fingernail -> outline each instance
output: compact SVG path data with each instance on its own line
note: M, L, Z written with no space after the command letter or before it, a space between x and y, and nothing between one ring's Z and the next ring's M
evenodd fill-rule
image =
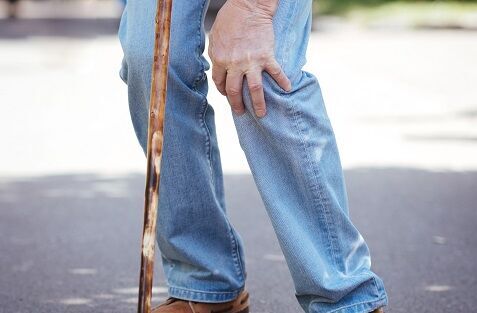
M246 112L245 111L241 110L233 110L235 109L232 110L234 114L238 115L242 115Z
M256 111L256 114L258 118L262 118L266 115L266 111L264 110L262 111Z

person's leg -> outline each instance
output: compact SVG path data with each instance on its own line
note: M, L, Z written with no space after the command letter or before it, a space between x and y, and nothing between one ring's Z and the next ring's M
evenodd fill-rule
M248 112L241 116L233 115L241 143L283 251L295 285L297 299L307 313L356 312L369 312L388 303L382 279L370 270L371 263L369 251L363 238L349 219L347 197L337 148L332 128L326 112L318 82L312 74L302 71L311 25L311 0L284 0L279 2L279 7L274 19L277 59L292 82L293 88L291 92L284 92L268 75L264 74L265 99L267 104L267 115L259 120L253 113L249 91L244 88L244 101Z
M161 167L160 201L158 213L157 238L171 297L202 302L223 302L234 299L244 287L245 276L244 261L241 239L229 223L225 212L221 166L215 131L214 114L206 99L207 83L205 71L210 67L202 55L204 48L203 18L208 4L207 0L189 0L185 1L174 1L172 17L169 72L163 157ZM120 74L128 86L130 112L135 131L142 148L146 149L149 104L156 0L128 0L121 22L119 33L125 56Z

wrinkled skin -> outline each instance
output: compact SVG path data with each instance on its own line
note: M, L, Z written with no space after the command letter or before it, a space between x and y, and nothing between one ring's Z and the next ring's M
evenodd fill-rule
M256 117L265 117L266 109L262 80L262 72L266 70L282 89L287 91L291 90L291 83L276 60L274 54L274 36L272 20L278 5L278 0L228 0L219 12L209 35L209 55L212 61L212 78L217 88L228 100L234 113L240 115L245 112L242 96L242 90L245 76L246 77Z

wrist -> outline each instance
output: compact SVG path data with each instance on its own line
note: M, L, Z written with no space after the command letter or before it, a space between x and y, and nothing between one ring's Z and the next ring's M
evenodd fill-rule
M276 11L278 4L278 0L227 0L235 6L249 11L255 13L271 18L273 17Z

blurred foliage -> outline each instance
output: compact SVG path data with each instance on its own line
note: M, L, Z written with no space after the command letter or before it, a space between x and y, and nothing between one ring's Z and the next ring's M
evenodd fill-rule
M345 15L353 11L360 10L368 10L372 11L377 9L402 7L409 8L415 7L416 9L429 8L436 6L457 10L474 9L477 7L477 0L443 0L439 1L425 0L314 0L314 11L319 14L326 15Z

